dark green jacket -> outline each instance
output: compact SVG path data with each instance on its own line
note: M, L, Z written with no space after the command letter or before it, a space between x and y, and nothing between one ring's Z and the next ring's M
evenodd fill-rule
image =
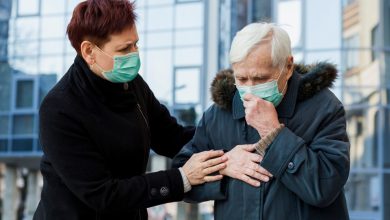
M193 188L184 198L189 202L199 202L209 200L215 200L215 220L259 220L263 219L272 220L343 220L349 218L343 188L349 174L349 143L346 131L346 122L344 109L342 104L328 88L336 77L336 69L331 65L322 63L310 67L296 66L293 76L289 80L287 93L277 109L280 122L287 125L269 147L261 165L275 176L269 183L262 183L259 188L253 187L239 180L225 177L220 182L208 183ZM205 112L197 128L194 138L181 151L174 159L174 166L181 166L193 153L211 149L222 149L228 151L240 144L252 144L258 141L260 137L257 131L246 124L243 104L234 88L234 81L231 71L225 71L216 76L212 88L213 98L216 103Z

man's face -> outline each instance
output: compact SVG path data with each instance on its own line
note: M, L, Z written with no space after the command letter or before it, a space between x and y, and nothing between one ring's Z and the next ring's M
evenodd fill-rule
M290 57L286 60L286 64L284 68L276 67L272 66L271 51L271 45L270 40L266 39L252 51L248 55L243 61L233 64L232 66L234 73L235 81L236 85L243 86L252 86L276 80L280 77L278 81L278 85L279 91L282 91L288 79L290 78L292 71L292 57Z

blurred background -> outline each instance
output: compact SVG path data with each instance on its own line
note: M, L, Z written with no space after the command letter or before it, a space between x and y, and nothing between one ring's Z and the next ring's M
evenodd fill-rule
M339 70L339 76L333 91L344 104L347 112L348 130L351 143L351 173L345 188L351 220L390 220L390 140L390 0L136 0L137 26L140 37L140 50L142 65L140 73L146 80L159 100L166 105L182 124L189 125L196 124L202 113L211 104L209 86L218 70L229 67L228 53L231 42L236 32L249 23L257 21L269 21L277 23L287 30L291 37L295 62L308 64L320 61L327 61L336 64ZM39 200L42 182L39 170L39 160L42 153L38 140L38 110L41 100L50 89L64 74L73 62L75 51L70 45L65 33L72 11L79 0L0 0L0 220L31 219ZM212 219L213 203L209 202L193 205L180 202L167 204L149 209L150 219L197 219L207 220ZM170 167L170 161L151 152L151 158L148 170L155 171Z

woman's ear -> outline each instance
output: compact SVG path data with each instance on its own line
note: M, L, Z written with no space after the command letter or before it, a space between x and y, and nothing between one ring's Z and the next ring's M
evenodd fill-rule
M81 54L83 58L86 62L89 65L93 65L95 62L95 58L94 51L93 49L95 45L89 41L84 41L81 43L80 50Z

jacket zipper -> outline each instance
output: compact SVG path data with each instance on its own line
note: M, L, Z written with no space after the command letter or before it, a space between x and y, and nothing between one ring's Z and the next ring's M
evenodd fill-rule
M149 128L149 125L143 112L142 111L141 107L139 103L137 103L137 105L138 109L142 116L148 128Z

